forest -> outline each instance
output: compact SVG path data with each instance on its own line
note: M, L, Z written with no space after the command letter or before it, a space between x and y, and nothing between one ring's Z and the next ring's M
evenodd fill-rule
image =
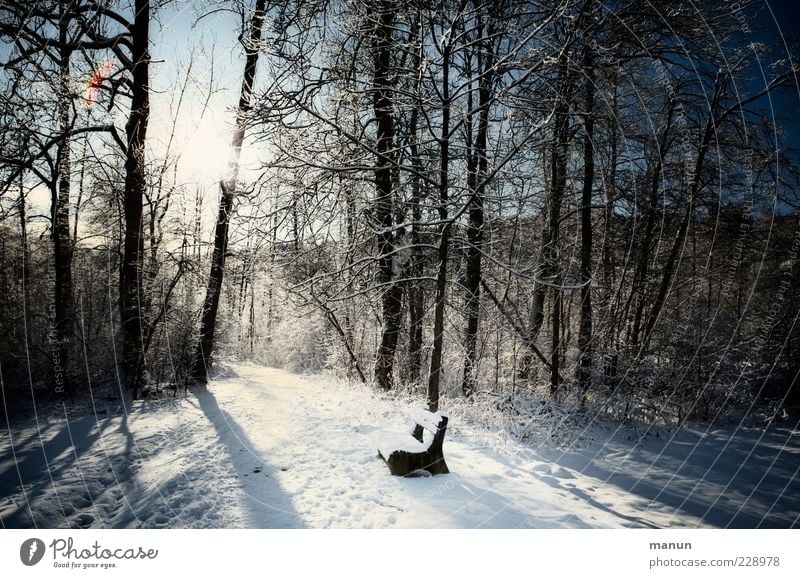
M597 0L306 0L234 0L185 3L174 0L3 0L0 11L0 383L7 408L87 398L149 399L203 387L226 360L250 361L302 373L323 372L424 401L432 412L456 399L490 399L510 413L522 397L631 423L679 425L748 412L789 415L800 409L800 266L797 45L792 36L759 31L764 2ZM199 116L224 116L226 131L189 146ZM169 23L179 17L191 21L191 30L213 30L225 56L208 38L193 45ZM187 177L187 165L212 175L203 182Z

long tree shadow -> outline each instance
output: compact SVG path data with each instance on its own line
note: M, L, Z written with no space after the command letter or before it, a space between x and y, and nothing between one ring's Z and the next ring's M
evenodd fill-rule
M570 486L565 486L558 480L551 476L534 474L543 482L558 490L565 490L572 494L577 498L585 502L594 508L610 514L620 519L623 524L628 527L644 527L653 529L658 528L658 526L638 516L633 516L625 514L603 503L592 496L587 492L576 487Z
M128 407L123 413L115 430L124 440L120 451L112 454L107 452L107 471L110 475L110 484L104 488L98 501L111 504L110 509L107 513L106 524L113 528L128 528L141 526L140 516L142 511L135 502L135 493L139 488L134 481L139 462L142 456L137 447L136 440L130 428L130 415L134 408ZM102 500L105 496L109 496L109 500Z
M299 515L295 510L290 496L285 493L275 475L279 468L268 463L265 458L232 415L220 407L214 394L207 388L196 388L194 395L205 416L214 427L221 443L224 447L242 485L246 498L245 508L251 527L260 528L300 528L304 525Z
M575 454L566 459L583 474L647 500L652 508L666 507L691 516L706 524L722 528L796 528L800 520L800 450L787 431L771 430L764 433L754 430L740 430L734 438L722 433L692 437L692 432L682 432L682 438L673 439L666 448L660 447L654 450L638 449L627 456L624 469L612 462L604 463L602 456Z
M22 443L14 438L13 426L9 427L14 455L14 465L0 472L0 499L22 494L25 504L4 517L0 521L5 528L54 527L54 516L66 520L74 509L73 496L60 496L54 482L66 471L77 463L84 454L89 453L108 425L108 420L99 421L93 414L85 417L66 421L62 424L48 426L59 430L47 440L48 428L38 428L38 435L29 438ZM39 504L52 489L58 498L57 512L53 512Z

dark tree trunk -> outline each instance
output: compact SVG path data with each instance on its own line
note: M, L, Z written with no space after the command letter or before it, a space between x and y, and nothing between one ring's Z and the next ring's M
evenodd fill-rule
M587 391L591 383L592 357L592 288L591 284L592 274L592 256L593 240L591 203L594 179L594 101L595 95L593 50L589 42L584 46L583 67L585 87L584 148L584 168L580 215L581 235L581 263L580 270L581 287L580 291L581 303L581 313L578 340L579 356L578 381L582 391Z
M471 145L472 156L468 178L470 182L471 200L467 233L468 242L465 286L467 294L466 306L467 322L465 337L465 354L462 390L465 397L470 397L475 391L477 377L476 373L477 347L480 316L480 291L482 275L481 271L484 233L484 197L488 165L487 150L488 119L493 82L494 53L490 43L494 31L490 21L487 27L487 33L478 52L478 73L480 77L479 83L478 124L474 145Z
M420 244L420 223L422 219L421 201L422 185L421 175L423 168L419 152L419 139L418 130L419 104L412 109L409 124L409 147L413 171L411 179L411 209L412 221L410 235L411 253L409 267L410 280L407 284L407 293L409 317L408 360L408 381L413 385L417 385L420 381L422 369L424 306L425 293L421 279L423 272L423 253ZM421 58L419 51L415 51L412 70L419 70ZM417 74L414 89L415 97L419 97L421 80L421 75ZM421 25L417 18L412 36L417 39ZM422 15L420 10L418 17Z
M266 7L266 0L257 0L250 26L250 37L243 42L246 55L244 72L231 146L231 157L226 178L220 181L221 194L218 213L210 273L203 308L199 341L194 363L193 378L198 383L205 384L208 380L208 370L211 366L217 315L224 278L227 252L229 220L232 212L238 177L240 155L244 137L246 116L251 107L251 101L255 74L257 66Z
M419 383L422 371L423 327L424 319L424 289L420 279L423 274L423 256L420 244L419 223L422 217L420 191L421 193L421 178L415 174L412 178L412 196L411 200L412 222L410 235L411 253L409 271L411 279L407 286L407 293L409 316L408 366L408 379L411 384ZM417 158L415 162L415 170L419 172L422 168ZM412 147L412 156L417 154L417 148L416 143ZM416 113L412 113L412 117L416 117Z
M346 201L346 222L347 250L345 260L345 267L349 274L349 278L348 283L353 283L352 269L353 259L356 243L356 229L355 225L356 213L356 201L352 190L348 187L343 187ZM344 310L344 321L342 325L343 337L348 343L352 344L353 336L353 324L351 310L346 304ZM351 356L351 369L356 370L357 356L354 352ZM366 376L362 373L360 377L366 384ZM343 183L340 178L340 185Z
M569 104L572 93L572 81L571 74L565 61L561 69L559 97L555 118L556 125L551 155L551 191L546 230L543 235L541 278L546 282L552 284L553 294L553 303L551 320L550 394L556 396L560 380L559 370L560 364L561 291L558 287L561 281L559 273L558 250L561 208L566 187L569 132ZM536 332L528 338L533 342L544 320L543 304L547 286L540 283L535 294L537 310L532 329Z
M382 335L376 358L375 373L376 383L385 390L392 388L394 362L401 322L402 304L402 286L394 279L394 235L392 231L393 221L392 149L394 137L394 125L392 113L391 82L389 77L391 69L392 30L394 19L394 5L386 0L382 0L377 4L378 22L374 38L373 110L377 123L375 182L377 196L375 206L376 223L379 229L378 280L381 288L382 324Z
M439 192L438 214L441 222L438 252L438 265L434 311L433 345L428 380L427 397L428 407L431 412L438 412L444 336L444 316L446 301L447 277L447 263L449 251L449 240L452 223L448 221L449 181L449 152L451 103L450 98L449 75L451 48L450 40L448 37L442 51L442 86L441 90L442 106L442 121L440 145Z
M211 356L213 351L215 328L224 274L227 249L229 220L232 209L235 190L228 189L227 184L221 184L221 195L216 224L211 266L202 313L200 337L195 358L193 377L197 383L208 383L208 370L211 365Z
M124 208L125 225L124 248L121 295L124 369L126 383L132 389L134 400L138 395L142 383L144 366L142 328L144 324L142 317L144 296L141 290L141 268L144 249L142 232L143 200L146 184L144 155L147 126L149 118L149 28L150 6L149 0L136 0L134 25L132 33L132 57L131 110L126 126L127 145Z
M26 326L29 322L31 302L30 295L30 275L29 252L26 203L24 184L24 171L20 171L19 178L19 191L18 196L19 214L21 253L21 263L20 270L22 278L23 290L23 306L22 317Z
M655 206L651 205L648 209L643 236L639 248L639 254L631 285L631 291L629 301L634 306L634 318L628 342L636 346L639 342L641 322L646 302L645 284L647 280L649 265L649 261L652 256L650 252L655 224Z
M71 394L73 387L69 377L70 345L74 323L72 265L73 246L70 231L70 190L71 172L70 139L66 136L71 128L70 61L72 49L68 47L68 32L70 3L61 3L60 7L59 38L62 45L59 51L59 64L60 72L58 100L59 130L64 137L60 142L57 153L57 168L58 190L53 207L52 216L52 235L54 248L55 306L55 333L52 348L54 383L57 391L66 391Z
M21 268L22 277L27 289L28 270L29 266L28 260L29 258L28 244L27 221L26 200L24 186L24 172L21 171L19 177L18 207L19 211L20 233L21 252L23 261Z
M618 156L618 126L617 121L619 108L618 103L618 64L612 70L611 79L613 94L611 108L609 132L610 146L609 168L606 174L605 188L604 225L602 248L603 281L604 289L603 296L606 319L605 344L606 351L610 352L615 349L617 341L616 331L617 301L616 293L613 289L616 283L616 277L614 251L612 246L613 212L616 193L616 179Z
M552 398L557 398L560 382L560 366L561 356L560 352L561 346L561 322L562 300L562 291L555 289L553 296L553 302L551 316L551 346L550 369L550 394Z

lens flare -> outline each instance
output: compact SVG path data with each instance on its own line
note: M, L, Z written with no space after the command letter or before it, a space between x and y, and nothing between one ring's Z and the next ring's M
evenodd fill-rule
M84 96L85 105L88 107L92 106L97 100L98 95L103 82L108 78L115 68L117 64L115 59L108 59L97 66L94 70L87 85Z

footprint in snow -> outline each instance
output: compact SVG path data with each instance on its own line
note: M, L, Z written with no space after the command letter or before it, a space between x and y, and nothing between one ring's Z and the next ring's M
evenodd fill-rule
M561 467L543 463L542 464L538 464L532 468L532 471L539 474L546 474L553 477L563 479L574 479L575 476L567 470Z
M94 517L87 513L83 513L76 516L73 520L73 527L82 528L89 528L94 521Z
M169 518L161 514L157 514L153 519L154 524L158 527L163 527L169 524Z
M73 504L76 508L81 509L89 507L91 504L91 499L88 494L84 493L83 495L77 497L73 500Z
M573 479L576 477L572 473L565 469L560 467L556 467L551 471L551 475L558 478L565 479Z

